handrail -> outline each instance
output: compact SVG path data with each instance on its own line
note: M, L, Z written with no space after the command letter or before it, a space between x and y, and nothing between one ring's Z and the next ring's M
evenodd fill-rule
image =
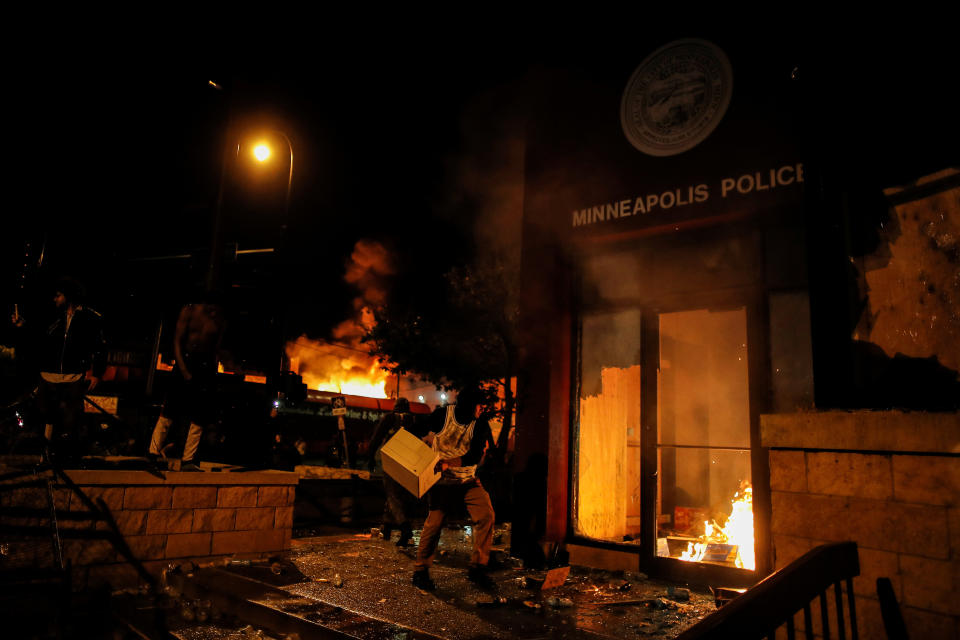
M826 606L826 591L832 584L836 590L836 597L840 600L840 583L846 581L851 629L856 639L856 619L851 578L860 574L857 546L854 542L842 542L818 546L757 584L678 636L678 640L698 640L704 638L728 637L746 640L772 637L777 627L789 623L791 630L794 615L805 609L808 613L811 601L820 596L821 608ZM839 622L843 626L842 607Z

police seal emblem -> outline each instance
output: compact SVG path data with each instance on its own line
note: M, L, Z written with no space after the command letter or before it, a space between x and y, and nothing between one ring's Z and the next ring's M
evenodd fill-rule
M689 150L704 140L713 131L725 114L731 98L733 77L731 66L724 52L710 42L699 39L683 39L669 43L648 56L635 70L628 82L621 101L621 123L626 137L636 149L653 156L671 156Z

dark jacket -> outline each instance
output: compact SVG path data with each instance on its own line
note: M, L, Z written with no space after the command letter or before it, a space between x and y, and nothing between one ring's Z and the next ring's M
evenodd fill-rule
M66 313L61 313L40 338L39 366L42 372L71 374L72 373L84 373L92 367L94 377L102 377L106 367L106 346L103 334L101 313L85 307L80 307L75 312L68 329L65 332L66 322Z

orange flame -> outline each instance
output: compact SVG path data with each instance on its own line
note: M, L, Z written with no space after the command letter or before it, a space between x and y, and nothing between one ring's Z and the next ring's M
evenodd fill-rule
M754 528L752 506L752 487L747 486L741 491L736 493L732 501L732 511L725 526L721 527L714 522L705 521L705 535L696 543L690 542L686 551L681 554L680 560L696 562L703 561L709 543L719 543L732 545L737 547L735 564L737 568L755 570L754 539Z
M330 336L340 344L313 340L303 336L286 344L286 352L290 360L290 369L300 374L308 388L376 398L388 398L385 389L389 374L382 370L383 363L363 349L362 337L376 324L371 306L384 304L387 296L387 286L394 271L392 258L388 250L376 241L362 239L357 242L346 266L345 281L353 286L359 294L353 301L354 315L332 329Z
M309 389L338 392L345 394L377 398L387 398L386 385L389 374L383 370L380 360L356 348L312 340L302 335L298 340L287 342L286 353L290 359L291 369L300 374Z

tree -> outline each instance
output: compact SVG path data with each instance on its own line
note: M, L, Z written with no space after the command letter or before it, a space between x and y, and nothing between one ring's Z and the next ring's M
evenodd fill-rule
M391 363L385 367L392 373L402 375L412 372L442 388L460 388L468 384L481 384L487 392L489 407L499 395L505 400L497 413L503 416L503 435L509 434L515 402L510 380L516 375L518 359L517 332L519 305L516 279L507 259L499 254L489 254L470 265L453 267L444 275L444 290L429 304L423 299L390 300L374 310L375 324L365 338L381 361ZM500 438L500 448L505 448L507 437Z

